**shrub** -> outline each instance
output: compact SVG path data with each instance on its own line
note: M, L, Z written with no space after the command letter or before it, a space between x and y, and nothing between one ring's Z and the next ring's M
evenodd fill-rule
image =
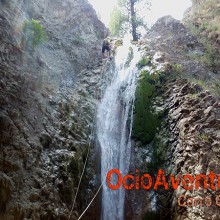
M202 3L201 6L205 10L198 10L199 14L197 14L197 19L193 22L189 22L187 25L192 33L192 34L196 36L199 42L203 45L205 49L205 53L203 55L192 57L208 66L210 68L215 72L219 69L220 63L220 58L218 44L218 38L220 30L219 19L219 8L215 6L217 2L216 0L210 0L212 1L207 1ZM200 17L204 17L205 16L205 19L198 21ZM204 15L208 13L209 16Z
M205 53L202 55L197 55L191 56L191 58L200 62L203 63L210 68L215 72L215 71L218 67L220 64L220 56L217 48L208 41L202 40L203 39L199 40L202 42L205 48Z
M28 46L32 46L34 48L39 45L46 41L48 38L48 37L43 26L40 23L40 21L33 19L32 19L29 21L26 20L23 25L23 31L25 39L26 42Z
M171 70L175 73L177 74L181 74L183 72L183 68L181 64L176 64L178 63L174 64L171 66Z
M209 141L210 137L206 134L203 133L199 135L198 134L198 138L202 141Z
M151 58L152 57L149 56L145 57L141 58L141 59L138 63L137 65L139 69L150 64L151 64Z
M159 124L159 115L156 113L154 113L151 104L152 97L155 95L156 89L155 85L159 77L154 74L150 75L148 71L142 71L141 74L136 91L136 96L134 112L133 133L133 137L139 140L144 144L151 142L155 136L156 130Z
M110 19L109 26L111 34L114 36L120 35L124 31L123 28L123 23L127 20L126 16L124 16L122 12L116 7L114 7L113 10L110 15Z
M220 93L220 79L218 75L217 75L213 77L209 77L208 75L204 76L194 76L184 72L182 74L178 74L174 75L176 77L174 78L186 79L191 83L197 84L198 85L204 90L208 90L213 94L219 99Z

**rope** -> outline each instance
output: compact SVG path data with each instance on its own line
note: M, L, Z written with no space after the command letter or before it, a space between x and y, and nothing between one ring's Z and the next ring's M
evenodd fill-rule
M96 193L91 201L83 212L78 219L79 220L81 219L88 209L98 194L101 189L103 185L104 181L103 181Z
M70 220L75 204L76 200L79 190L80 185L84 174L88 159L89 153L90 153L91 143L91 138L90 136L89 147L88 145L88 150L86 158L83 169L82 173L80 177L79 183L78 184L76 193L74 199L72 207L70 213L68 220ZM92 124L94 125L95 118L94 116ZM93 134L93 131L90 133ZM96 116L96 111L95 114Z
M96 193L88 205L82 213L78 219L79 220L82 218L91 205L97 196L101 189L103 185L105 180L103 180L102 184L101 184ZM106 65L102 65L101 72L102 76L101 74L101 78L103 78L103 75L104 67L106 67ZM101 92L102 94L102 91ZM97 95L98 97L98 94Z
M88 150L86 158L83 169L82 173L80 177L79 183L78 184L76 193L74 199L70 214L68 220L70 220L72 214L75 204L76 200L79 190L80 185L82 180L82 178L84 174L88 158L90 150L91 141L90 140Z
M90 140L87 154L83 169L82 173L80 177L79 183L78 184L76 193L74 199L72 207L70 213L68 220L70 220L72 214L76 201L76 200L79 190L80 185L84 174L87 163L90 150L91 146L91 140ZM78 219L79 220L81 219L88 209L98 194L101 189L103 185L104 182L104 180L98 189L96 193L92 199L91 201L83 212ZM104 65L102 65L101 70L101 74L102 74L101 78L103 78ZM94 126L95 117L93 119L93 124ZM98 99L98 93L95 95L97 95L96 99ZM95 113L94 115L96 115Z

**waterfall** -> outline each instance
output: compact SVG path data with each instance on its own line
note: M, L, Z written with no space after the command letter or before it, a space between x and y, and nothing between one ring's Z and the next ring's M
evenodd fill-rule
M129 45L124 42L124 46L118 48L115 58L115 68L111 82L108 87L107 87L97 111L97 138L101 148L101 176L103 184L102 197L102 203L101 220L124 220L124 209L125 191L123 187L118 190L110 190L105 182L108 171L112 169L119 169L122 174L124 175L128 173L130 163L131 145L131 133L132 123L133 107L136 85L136 72L137 74L136 64L139 59L139 55L136 47L132 46L133 50L133 58L128 66L126 63L128 59L129 49ZM113 183L118 178L112 179Z

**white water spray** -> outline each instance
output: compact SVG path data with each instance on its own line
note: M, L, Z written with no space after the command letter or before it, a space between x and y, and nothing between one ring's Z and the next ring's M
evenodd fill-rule
M124 175L128 173L130 163L131 147L131 133L132 123L133 107L136 85L136 72L137 74L136 64L140 57L135 46L133 48L133 58L127 68L125 64L128 59L129 49L129 45L124 43L125 46L119 47L115 58L115 69L112 81L106 90L99 106L98 105L97 120L97 136L101 149L101 169L102 183L104 180L102 195L102 205L101 220L124 220L124 208L125 192L122 186L119 190L113 190L108 187L105 181L107 173L112 169L119 169L122 174ZM112 178L113 185L117 179Z

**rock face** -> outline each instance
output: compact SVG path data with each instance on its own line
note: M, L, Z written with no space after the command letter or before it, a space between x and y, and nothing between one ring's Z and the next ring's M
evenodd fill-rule
M210 1L204 0L206 1L192 1L192 7L191 7L185 12L183 21L186 26L189 27L191 25L198 29L200 33L198 33L208 38L212 43L216 43L216 46L219 46L220 42L220 38L219 33L220 33L220 29L217 24L219 19L219 11L220 5L218 0L214 0Z
M170 16L166 16L159 19L152 28L147 35L148 44L154 48L151 52L151 54L158 63L162 63L169 62L180 64L185 71L186 72L194 76L205 77L209 71L206 66L193 58L195 55L204 54L204 48L202 44L198 42L198 41L181 22L175 19ZM156 57L159 56L159 58Z
M215 73L219 74L220 64L219 59L220 61L220 54L219 56L220 48L220 31L219 22L220 16L219 12L220 8L220 2L217 0L208 1L210 0L205 0L203 1L192 1L192 6L185 12L183 22L185 26L189 28L194 35L204 44L207 54L203 59L210 67Z
M93 126L93 119L96 104L100 97L100 90L102 83L102 77L103 68L100 62L100 44L107 31L103 24L99 21L94 10L87 1L71 0L63 1L59 0L51 1L45 0L35 1L0 1L0 26L1 30L0 37L1 42L0 51L0 163L0 219L4 220L35 219L68 219L79 179L85 160L85 156L92 139L91 134ZM45 28L48 38L44 44L34 48L24 46L22 33L24 21L33 19L40 21ZM71 219L77 218L78 213L86 204L81 203L86 199L83 188L78 196Z
M155 85L157 89L156 96L152 97L153 106L152 110L162 112L161 119L161 124L152 143L144 145L135 139L134 149L131 168L132 173L137 166L140 173L149 173L155 177L157 173L158 169L164 169L169 180L169 174L180 175L191 174L194 178L196 174L204 174L208 176L211 170L217 174L220 172L218 166L219 128L220 113L219 108L219 96L214 95L209 91L204 90L201 85L196 84L192 79L202 79L215 78L215 74L203 63L193 59L193 54L200 54L204 53L203 45L191 34L183 24L169 16L167 16L158 20L143 40L140 49L143 57L151 57L150 62L139 71L148 71L149 73L161 75L159 82ZM215 198L219 191L211 190L209 186L209 180L207 190L202 187L198 190L185 190L182 185L176 190L165 190L162 188L152 194L143 190L127 193L127 201L128 219L162 219L166 220L171 219L181 219L185 220L190 219L218 219L219 213L218 204L216 207ZM185 207L181 207L178 203L178 199L180 195L185 196L185 203L188 198L211 198L212 204L210 207L203 204L203 206L196 205L190 206L190 202Z
M220 171L218 167L219 155L218 146L219 148L219 130L220 112L219 110L220 102L207 91L203 91L195 84L190 84L180 80L168 84L166 95L170 104L168 107L169 123L172 127L171 132L178 142L174 144L171 144L170 152L171 159L170 164L172 173L177 174L190 174L194 176L197 174L204 174L208 176L212 170L218 175ZM202 186L199 190L185 190L180 187L174 193L172 197L172 215L173 219L218 219L219 213L218 205L216 205L215 199L218 194L217 192L210 189L209 181L209 190L205 190ZM211 198L212 205L210 206L205 204L204 201L202 207L198 205L192 205L189 203L184 207L180 207L177 203L177 199L180 195L184 195L188 198L196 199L201 198L205 200L205 198Z
M106 85L105 74L110 66L100 63L100 49L101 41L107 31L102 23L98 20L92 7L84 0L52 0L27 1L26 0L0 1L0 38L1 42L0 49L0 219L7 220L36 219L48 220L57 219L63 220L68 219L84 163L89 149L92 151L90 164L86 172L70 219L76 219L88 203L96 190L98 178L95 174L95 158L94 149L91 149L94 114L96 106ZM163 169L168 173L178 174L187 173L195 174L200 173L207 174L211 171L220 172L218 167L219 153L219 141L220 104L218 99L195 83L191 83L186 79L173 80L169 79L175 71L187 76L216 79L214 73L203 63L191 58L195 56L204 54L204 47L197 40L180 22L168 16L158 20L147 35L140 46L143 56L151 56L151 66L149 71L163 71L166 75L163 85L156 88L162 92L155 99L155 106L158 111L164 111L162 128L157 133L156 147L157 164L145 159L152 157L151 149L152 145L140 147L140 143L135 144L132 160L132 166L145 166L145 161ZM213 198L218 192L208 190L192 191L185 191L180 187L176 192L171 190L166 192L159 190L156 195L146 194L141 191L126 196L127 215L131 220L138 219L219 219L219 212L216 206L200 208L180 207L177 203L177 199L180 194L190 197L200 196ZM29 47L24 42L24 37L22 33L25 19L29 20L32 18L39 20L44 27L48 36L48 41L35 48ZM100 200L95 202L85 219L97 219ZM154 205L157 213L159 203L159 216L152 213L145 215ZM150 197L156 198L156 202L149 204Z

